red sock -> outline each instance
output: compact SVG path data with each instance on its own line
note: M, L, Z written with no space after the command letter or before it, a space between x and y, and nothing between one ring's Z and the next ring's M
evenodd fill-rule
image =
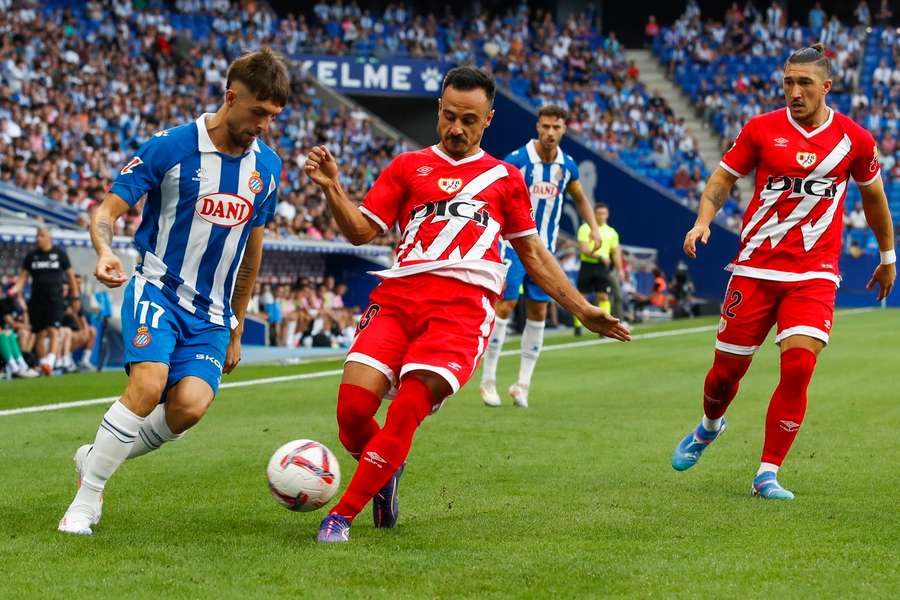
M355 517L389 480L407 457L415 431L423 420L432 411L433 401L429 388L420 380L412 375L403 379L396 397L389 408L384 426L364 448L357 470L339 502L331 511L352 521Z
M378 423L374 418L381 404L381 399L373 392L363 387L351 384L340 384L337 407L337 419L339 427L339 439L348 452L357 457L366 445L380 430Z
M750 366L751 360L715 351L713 365L707 375L704 386L704 413L708 419L716 419L722 417L738 391L740 381Z
M766 430L762 456L762 462L780 465L788 452L801 426L807 408L807 391L816 363L816 355L811 351L804 348L791 348L781 353L781 376L780 381L771 399L766 418Z

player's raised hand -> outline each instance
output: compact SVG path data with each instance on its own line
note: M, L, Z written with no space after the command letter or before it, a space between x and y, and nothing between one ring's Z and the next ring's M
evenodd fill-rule
M337 179L338 169L337 163L334 157L324 145L320 145L313 148L308 154L306 163L304 169L307 174L313 181L319 185L326 185Z
M607 312L595 306L591 306L579 317L584 327L603 336L622 341L631 341L631 336L628 327L615 318Z
M127 281L122 264L118 257L113 252L105 252L99 256L95 270L95 275L96 279L109 288L116 288L121 286Z
M878 301L885 299L890 293L894 285L896 277L896 263L886 265L882 264L877 267L874 272L866 287L868 290L872 290L877 283L879 287L877 298Z
M707 243L711 233L709 226L695 225L686 235L683 247L685 254L691 258L696 258L696 244L698 240L705 245Z

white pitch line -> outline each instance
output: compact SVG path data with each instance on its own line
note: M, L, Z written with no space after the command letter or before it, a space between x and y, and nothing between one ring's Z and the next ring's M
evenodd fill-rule
M121 396L113 396L92 399L0 410L0 417L31 413L52 411L103 404L110 404L118 400ZM220 389L227 389L311 379L334 376L342 374L342 369L335 369L325 371L264 378L227 383L220 385ZM717 329L717 325L707 325L688 328L683 328L637 334L631 338L635 341L671 337L713 331ZM615 343L618 341L606 338L548 345L543 347L542 352L593 346L602 344ZM875 310L871 308L859 308L840 311L841 315L858 314ZM508 356L520 354L519 349L501 351L500 356Z

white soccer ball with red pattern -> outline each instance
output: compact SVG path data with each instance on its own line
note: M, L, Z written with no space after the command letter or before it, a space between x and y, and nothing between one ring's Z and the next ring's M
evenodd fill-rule
M291 510L305 512L319 509L333 497L340 484L340 468L334 454L324 445L312 440L302 439L286 443L275 452L268 463L267 472L269 487L274 498L281 504Z

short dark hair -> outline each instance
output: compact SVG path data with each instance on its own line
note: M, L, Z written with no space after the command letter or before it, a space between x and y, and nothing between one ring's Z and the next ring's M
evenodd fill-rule
M792 53L785 62L785 67L789 64L814 64L822 69L826 79L831 78L831 68L830 61L825 53L825 46L821 43L814 43L809 47L803 48Z
M452 68L446 75L443 82L442 93L449 87L462 91L466 91L481 88L484 92L492 106L496 93L496 86L493 77L483 70L468 66Z
M603 208L608 209L608 205L606 203L602 202L596 202L595 205L595 210Z
M565 121L568 119L568 111L563 107L556 105L544 105L538 111L538 118L546 116L559 118Z
M251 93L255 94L256 99L263 101L269 100L282 107L286 105L290 91L290 79L287 65L284 57L266 46L257 51L246 53L231 63L227 72L226 86L230 88L233 82L238 81L245 85Z

